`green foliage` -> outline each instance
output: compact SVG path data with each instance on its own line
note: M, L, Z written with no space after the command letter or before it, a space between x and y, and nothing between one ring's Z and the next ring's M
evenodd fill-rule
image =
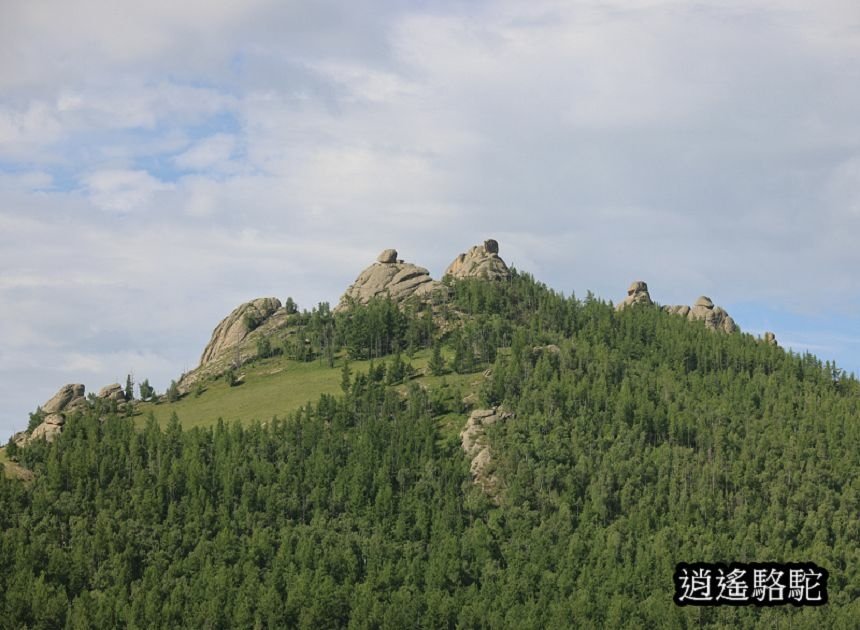
M262 336L257 339L256 345L257 357L260 358L266 358L271 357L274 353L274 349L271 342L269 338L265 336Z
M178 401L180 398L180 394L177 382L173 379L165 393L167 400L172 403Z
M232 387L238 384L238 378L236 372L234 368L229 368L224 374L224 379L228 386Z
M8 459L13 461L17 459L19 447L11 437L5 448L5 454Z
M143 402L151 399L155 396L155 391L153 387L149 383L148 379L144 379L138 386L139 388L140 398Z
M291 315L298 313L298 305L294 301L292 297L287 297L284 304L284 307L287 313Z
M348 309L339 319L338 327L350 357L354 359L369 359L382 357L404 347L407 330L409 329L409 318L389 299L373 299L365 306Z
M398 352L412 322L425 316L404 315L403 328L379 318L352 348L376 360L332 370L320 365L289 363L287 382L258 372L259 382L309 392L318 378L329 390L290 416L242 426L214 420L207 426L184 431L177 415L160 427L153 416L140 427L110 415L101 423L95 410L71 418L55 443L38 442L20 450L20 461L37 473L30 484L0 478L0 608L7 627L600 627L641 628L744 627L855 628L860 572L857 556L860 504L860 382L810 355L796 356L742 334L722 335L656 309L630 309L620 313L590 296L582 301L557 294L515 272L509 284L454 282L450 322L467 315L448 338L462 369L492 367L488 376L425 377L436 385L428 390L408 378L407 364ZM812 561L831 570L830 603L822 608L677 608L672 602L672 574L676 561ZM483 400L515 414L485 428L498 492L489 497L475 486L457 436L467 417L459 407L463 390L478 378ZM296 315L317 353L327 325L334 322L331 344L360 320L316 313ZM232 396L246 406L248 385L231 390L219 382L198 403L223 411ZM392 348L386 359L373 353L385 344ZM187 397L170 410L194 403Z
M28 433L30 433L43 422L45 415L40 406L35 411L29 414L29 420L27 430Z
M242 321L247 331L251 332L260 326L265 319L255 310L250 310L250 309L244 313Z
M350 390L351 386L351 374L352 374L348 360L345 360L342 367L341 374L341 389L344 394L348 394Z
M134 396L134 383L132 375L128 373L124 391L126 400L129 401L133 400Z
M428 364L429 369L434 376L441 376L445 371L445 362L442 356L441 349L441 341L436 341L433 345L432 354Z

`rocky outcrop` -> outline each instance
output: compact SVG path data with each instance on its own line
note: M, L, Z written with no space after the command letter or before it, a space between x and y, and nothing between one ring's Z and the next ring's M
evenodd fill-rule
M281 303L277 298L268 297L256 299L241 305L235 309L217 325L201 357L200 363L201 367L211 362L229 350L236 347L254 330L260 326L276 312L281 308Z
M372 298L388 296L394 301L401 302L413 296L423 299L428 298L435 293L444 293L445 287L439 282L432 279L427 269L397 259L397 250L389 249L382 252L375 263L363 270L355 281L344 293L337 308L342 309L347 307L352 303L367 304Z
M653 305L646 282L640 280L632 282L627 291L627 297L621 302L616 305L616 310L620 311L627 308L637 305L644 305L648 306Z
M460 434L462 448L471 461L470 469L474 482L481 487L483 491L494 498L498 497L498 478L490 473L489 469L492 458L490 447L486 442L485 431L486 427L503 420L512 417L512 414L504 412L499 408L490 409L475 409L470 415L465 426Z
M480 278L488 280L506 280L510 278L510 270L498 254L499 248L498 242L492 239L487 239L484 244L471 247L467 252L459 254L446 270L445 274L457 279L468 278Z
M763 337L763 341L769 345L778 346L778 342L774 333L766 330Z
M28 436L24 433L18 433L13 438L18 446L25 446L28 442L42 438L52 442L61 431L66 421L66 414L79 408L86 407L85 388L84 384L67 384L60 388L57 393L40 407L40 411L43 415L41 423Z
M553 344L549 344L544 346L533 346L532 351L533 356L538 357L546 353L553 355L560 355L561 351L558 345Z
M125 402L126 398L124 389L118 382L104 387L98 392L97 397L101 399L118 402Z
M738 330L737 326L734 321L725 310L718 306L714 306L713 302L708 296L700 296L692 307L684 305L672 306L664 306L663 309L670 313L685 317L691 321L703 321L706 327L710 329L727 333L732 333Z
M43 438L48 442L52 442L62 431L65 419L61 414L49 414L44 421L33 430L30 436L29 441L37 440Z
M78 401L84 401L85 387L83 384L67 384L60 388L56 394L41 406L41 410L47 414L59 413L68 407L78 404Z

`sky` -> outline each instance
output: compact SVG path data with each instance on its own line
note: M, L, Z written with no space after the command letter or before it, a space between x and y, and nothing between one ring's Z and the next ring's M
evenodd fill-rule
M860 373L860 8L856 0L753 0L689 1L637 0L493 2L210 0L124 2L93 0L0 1L0 441L27 426L28 414L66 383L81 382L92 392L131 373L160 389L196 364L212 330L236 305L259 296L293 297L302 308L334 301L382 249L392 247L439 278L454 256L487 238L496 238L503 259L560 291L620 301L632 280L647 280L653 299L664 304L689 304L704 293L726 309L745 332L774 331L782 345Z

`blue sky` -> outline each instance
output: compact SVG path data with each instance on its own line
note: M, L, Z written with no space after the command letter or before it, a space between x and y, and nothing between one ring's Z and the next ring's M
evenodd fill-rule
M237 304L259 296L294 297L302 307L336 299L380 250L391 247L438 276L458 253L488 237L499 239L503 258L559 290L620 300L632 279L644 279L659 303L687 303L708 294L751 333L773 330L782 343L860 373L860 35L860 6L854 0L689 2L613 0L602 2L303 3L268 0L122 3L85 1L0 4L0 434L25 427L28 414L66 382L84 382L90 391L134 373L162 390L183 371L194 367L213 327Z

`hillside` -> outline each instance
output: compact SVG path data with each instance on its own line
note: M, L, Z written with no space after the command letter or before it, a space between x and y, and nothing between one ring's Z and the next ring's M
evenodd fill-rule
M515 269L499 280L464 277L445 285L446 299L398 304L376 295L332 313L322 306L272 331L275 356L250 358L236 369L240 384L229 385L226 373L207 376L175 402L137 404L132 421L105 401L71 412L53 442L33 440L14 455L35 477L31 483L0 479L0 604L8 627L429 627L543 628L548 627L732 627L853 628L860 617L860 450L860 383L834 366L725 327L704 301L680 313L641 301L618 310L594 297L563 297ZM813 562L830 571L829 604L821 607L678 607L672 601L675 564L693 562Z

